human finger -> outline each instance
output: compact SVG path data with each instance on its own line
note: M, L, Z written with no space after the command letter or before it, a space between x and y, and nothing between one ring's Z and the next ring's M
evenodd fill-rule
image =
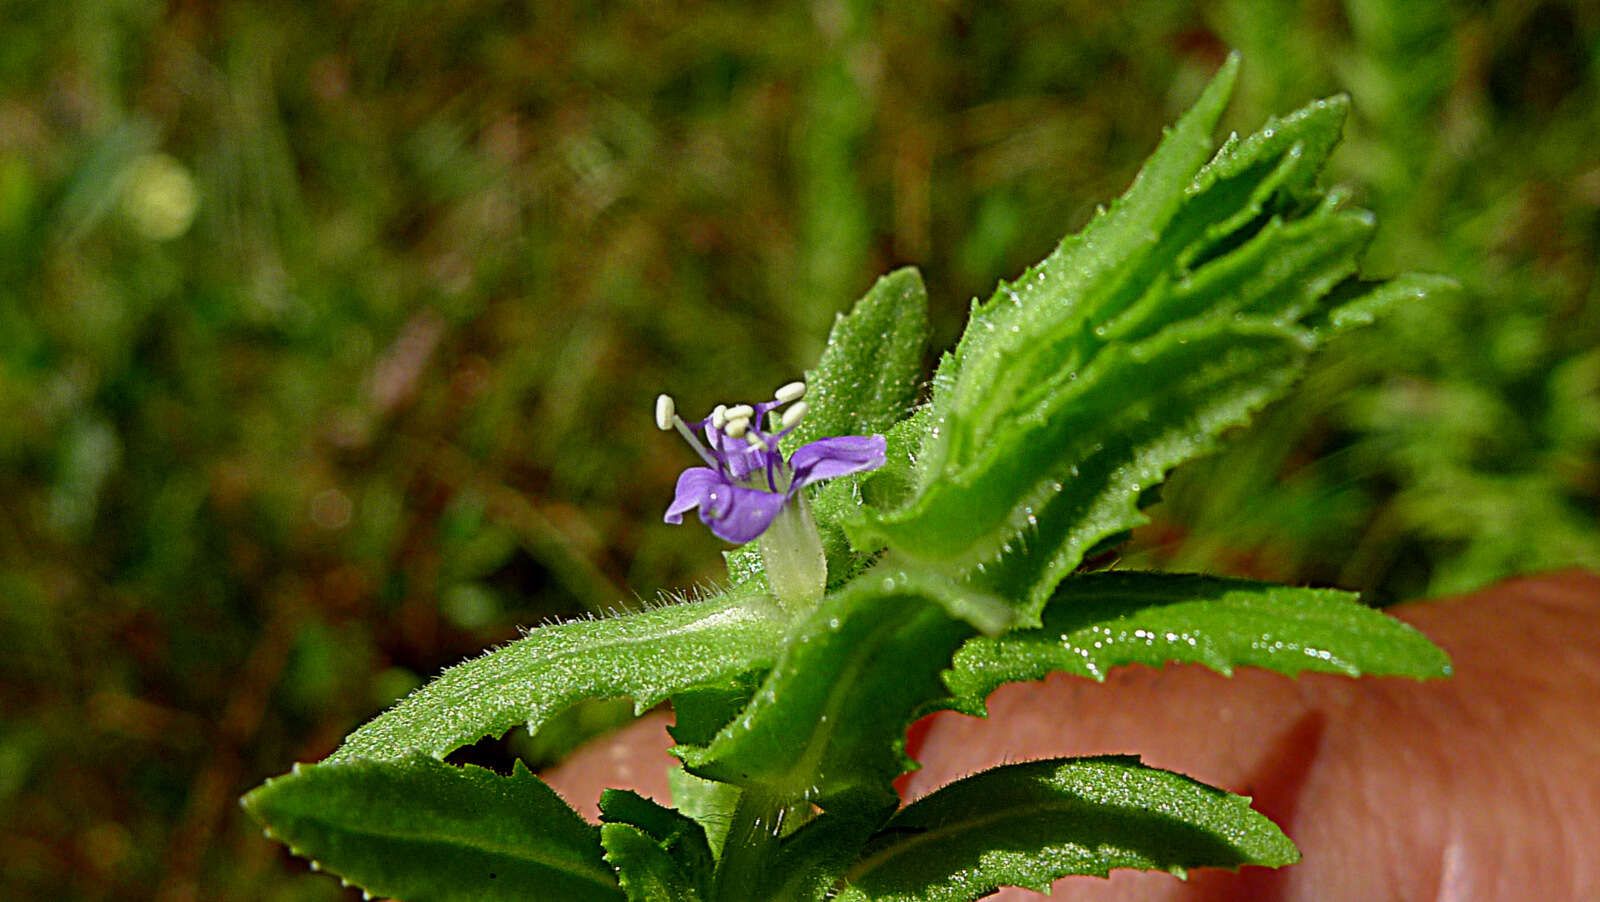
M932 725L909 795L916 796L975 770L1020 758L1124 752L1246 796L1283 827L1302 849L1303 862L1280 870L1245 868L1240 874L1201 871L1185 884L1163 874L1119 872L1112 879L1070 878L1057 882L1052 899L1079 900L1420 900L1600 899L1600 720L1593 711L1600 696L1600 576L1570 573L1512 581L1470 596L1404 606L1392 612L1418 627L1452 655L1455 677L1431 682L1307 675L1295 680L1261 671L1240 671L1230 679L1195 666L1121 669L1103 685L1058 675L1042 683L1008 685L991 696L988 721L945 714ZM1044 898L1011 889L1001 899Z

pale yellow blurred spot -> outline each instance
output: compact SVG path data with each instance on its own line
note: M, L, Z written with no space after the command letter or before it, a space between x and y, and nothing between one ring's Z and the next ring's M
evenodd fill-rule
M120 199L122 212L136 231L152 240L163 241L174 239L185 233L192 224L199 205L199 193L193 177L181 163L169 155L154 153L139 157L129 166Z

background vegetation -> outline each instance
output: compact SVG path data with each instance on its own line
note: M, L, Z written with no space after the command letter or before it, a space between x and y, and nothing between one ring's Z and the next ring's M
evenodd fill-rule
M653 394L670 389L688 410L767 392L811 363L832 317L892 265L919 264L933 293L940 347L957 333L968 301L1036 259L1124 185L1159 133L1232 46L1247 54L1232 125L1244 129L1319 94L1349 90L1357 112L1333 168L1384 221L1368 270L1433 269L1460 278L1464 291L1352 337L1235 449L1179 476L1142 540L1141 563L1358 587L1382 601L1476 586L1513 572L1600 561L1600 36L1600 10L1587 3L1222 2L930 4L812 3L176 2L0 2L0 750L0 895L8 898L337 899L334 880L308 880L243 820L234 799L265 776L327 753L345 732L439 668L542 619L604 609L717 574L719 544L707 532L659 523L684 451L649 425ZM510 745L536 762L616 713L588 708L553 740Z

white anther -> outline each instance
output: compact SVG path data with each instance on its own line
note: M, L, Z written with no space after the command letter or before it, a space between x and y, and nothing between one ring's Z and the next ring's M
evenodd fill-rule
M765 447L766 443L764 439L755 432L747 432L745 437L749 445L753 447Z
M783 414L781 422L781 428L787 429L793 426L801 420L809 411L809 407L807 403L803 401L799 401L786 409Z
M742 404L726 409L725 413L726 420L730 422L737 419L743 419L747 420L753 417L755 412L753 406L746 404Z
M786 403L797 401L804 397L807 387L804 381L794 381L779 388L775 393L775 399L781 402Z
M711 417L713 428L721 430L727 421L727 406L719 403L712 412Z
M670 431L673 427L673 422L676 416L675 403L671 396L663 393L656 399L655 414L656 424L661 431Z
M750 419L743 417L735 419L730 417L721 431L728 436L732 438L739 438L745 436L750 424Z

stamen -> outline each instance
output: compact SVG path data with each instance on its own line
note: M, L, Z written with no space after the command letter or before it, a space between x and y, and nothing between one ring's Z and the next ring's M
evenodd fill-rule
M730 422L737 419L743 419L747 420L754 416L755 412L754 408L750 405L746 404L740 404L725 410L725 419Z
M673 422L676 417L675 403L670 395L663 393L656 398L655 413L655 421L659 430L668 431L673 428Z
M689 428L682 418L673 413L670 422L666 428L675 428L701 459L711 468L721 471L722 467L718 458L709 451L705 447ZM657 422L660 426L661 404L658 398ZM666 398L670 407L672 401L665 394L661 398Z
M779 388L775 393L776 400L785 403L797 401L804 397L807 389L806 383L802 381L794 381Z
M719 430L723 428L727 421L727 406L719 403L712 412L711 418L713 427Z
M730 417L721 431L730 438L742 438L746 433L750 424L748 417L741 417L737 419Z
M753 447L765 447L766 443L765 439L755 432L748 432L745 437L749 445Z
M798 401L784 411L781 422L781 428L786 429L793 427L810 411L807 403L803 401Z

